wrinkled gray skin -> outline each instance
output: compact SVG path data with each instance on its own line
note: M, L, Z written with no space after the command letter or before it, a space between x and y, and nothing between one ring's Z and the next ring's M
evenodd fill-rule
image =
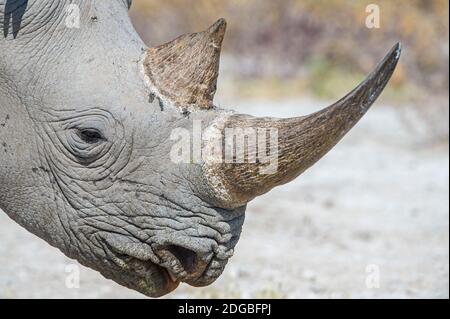
M119 283L150 296L161 296L175 289L180 280L199 287L210 284L221 274L238 240L244 219L245 207L229 210L216 207L203 186L199 165L181 165L170 162L169 153L174 141L170 141L170 132L177 127L191 127L192 119L174 108L161 106L159 101L149 99L149 90L142 76L141 63L145 45L137 35L128 16L127 0L58 1L42 0L0 0L0 23L6 37L0 34L0 207L14 220L64 253ZM81 29L65 27L68 3L78 4L81 10ZM200 111L195 114L207 124L218 114Z

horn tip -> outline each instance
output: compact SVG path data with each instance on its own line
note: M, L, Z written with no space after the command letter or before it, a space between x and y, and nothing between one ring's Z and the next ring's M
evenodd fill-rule
M227 26L227 23L225 19L224 18L220 18L209 28L209 32L212 34L214 34L219 33L224 34Z
M399 60L402 53L402 44L400 41L395 44L394 45L391 50L388 56L390 56L394 58L394 60Z
M400 41L396 43L393 48L393 52L395 52L395 59L398 60L400 58L402 50L402 44Z

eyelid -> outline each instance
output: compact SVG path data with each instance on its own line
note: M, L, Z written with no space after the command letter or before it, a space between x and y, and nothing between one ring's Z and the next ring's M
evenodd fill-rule
M92 118L80 117L75 119L68 122L67 123L67 128L69 129L90 130L102 131L106 130L107 126L107 122L104 121L103 118Z

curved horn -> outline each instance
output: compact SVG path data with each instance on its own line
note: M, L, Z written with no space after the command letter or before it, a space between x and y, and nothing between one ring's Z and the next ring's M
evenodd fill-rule
M261 134L258 133L258 142L256 147L249 146L244 150L246 161L238 163L224 163L208 166L206 173L207 179L221 205L232 207L242 206L252 199L269 191L274 187L284 184L294 179L315 163L336 145L341 139L361 118L368 110L383 90L394 71L401 53L401 46L399 42L391 50L377 67L363 82L347 95L332 105L318 112L307 116L287 119L263 118L258 118L242 115L233 115L228 117L223 127L226 141L227 135L227 130L238 128L245 132L249 128L258 129L258 132L263 132L262 150L260 145ZM266 134L269 129L278 134L278 144L276 157L277 163L277 169L273 172L263 172L262 168L267 167L268 163L257 162L249 163L248 158L260 158L262 154L273 148Z
M226 28L226 20L220 19L205 31L191 34L183 35L176 39L170 42L148 50L144 63L145 71L157 93L167 98L178 106L183 107L188 107L190 106L202 109L208 109L213 107L213 98L216 91L216 86L219 69L219 64L221 48Z

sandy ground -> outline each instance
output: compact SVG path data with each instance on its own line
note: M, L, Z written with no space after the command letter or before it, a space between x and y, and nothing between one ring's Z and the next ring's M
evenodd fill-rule
M420 136L411 133L403 124L395 110L378 104L358 126L330 153L318 164L291 184L278 188L249 204L242 236L235 253L221 278L207 288L193 288L183 285L167 298L215 297L320 298L390 298L449 297L449 155L447 145L424 147ZM142 298L143 296L105 279L95 272L80 265L80 288L66 288L67 265L78 264L15 224L0 212L0 298ZM270 115L287 116L304 114L325 104L302 100L276 104L264 103L243 103L239 110L256 115Z

